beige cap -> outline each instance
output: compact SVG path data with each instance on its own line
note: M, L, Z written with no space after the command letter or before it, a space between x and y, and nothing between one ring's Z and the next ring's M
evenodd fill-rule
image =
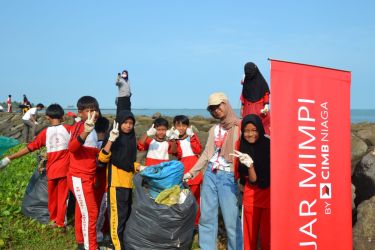
M224 93L220 92L216 92L212 94L211 94L208 99L208 106L215 105L217 105L221 103L225 100L228 100L227 96Z

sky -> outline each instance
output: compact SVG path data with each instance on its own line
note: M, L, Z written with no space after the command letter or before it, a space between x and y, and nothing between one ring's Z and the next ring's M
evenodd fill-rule
M141 0L133 1L71 1L0 1L0 97L5 101L9 93L13 95L13 100L20 101L24 93L35 104L41 102L46 105L58 103L65 107L76 104L80 96L91 95L97 98L101 108L115 108L115 99L118 93L115 81L117 74L125 68L129 71L132 93L132 108L162 109L167 108L206 108L208 95L219 90L226 93L234 108L240 108L241 79L245 62L255 62L268 82L270 78L270 58L352 71L351 96L351 109L373 109L375 88L373 77L375 67L371 60L375 55L375 1L318 1L259 1L247 0L225 1L221 0L189 1L166 0L152 1Z

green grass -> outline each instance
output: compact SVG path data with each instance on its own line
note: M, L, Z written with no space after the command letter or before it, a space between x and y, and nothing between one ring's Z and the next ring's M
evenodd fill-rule
M76 248L74 229L71 224L67 226L67 231L63 234L51 228L47 225L42 224L35 220L24 216L21 212L21 207L24 194L29 180L37 166L37 152L34 152L12 161L6 168L0 171L0 249L44 250L51 249L55 250L72 249ZM26 146L22 143L9 150L6 154L13 153ZM192 249L199 249L197 239L197 235L195 235ZM225 249L225 247L219 242L219 249Z
M4 169L0 171L0 249L52 249L56 250L63 249L74 249L76 246L75 242L74 229L70 225L64 234L25 216L21 212L22 199L27 185L31 176L37 165L36 151L13 161ZM9 153L14 153L26 145L22 144L11 149Z

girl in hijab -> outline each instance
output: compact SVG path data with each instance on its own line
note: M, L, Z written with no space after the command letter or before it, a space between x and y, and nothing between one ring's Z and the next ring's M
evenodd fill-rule
M134 129L135 119L133 114L129 111L125 110L120 112L113 124L113 128L110 132L107 142L99 154L99 163L108 164L108 199L109 213L110 231L112 242L116 249L124 249L125 229L125 224L130 214L132 199L132 180L135 169L134 164L136 160L136 155L137 151L136 146L136 138Z
M219 123L214 125L210 130L205 148L199 159L190 171L183 176L185 180L193 178L197 176L199 172L203 171L203 182L201 186L201 217L199 223L199 245L202 250L211 250L217 248L216 244L218 229L218 208L220 207L224 221L228 239L228 244L227 249L231 250L242 249L242 236L238 205L238 187L234 177L235 169L233 165L234 162L232 154L240 137L240 121L236 116L227 98L224 93L216 92L209 97L207 109L214 118L219 120Z
M270 122L269 103L269 99L270 91L267 83L256 65L251 62L245 63L244 69L245 75L243 80L241 81L242 85L242 93L240 98L242 106L241 107L241 116L244 117L249 114L256 114L261 118L266 134L270 135Z
M257 115L252 114L247 116L242 120L241 129L242 134L241 137L239 151L236 152L240 162L238 169L240 180L240 184L244 186L243 201L243 218L242 216L244 250L258 250L257 246L258 234L260 234L261 249L266 250L270 249L270 139L265 136L265 132L261 120Z
M121 74L119 73L116 81L116 85L118 88L118 96L116 99L117 110L116 113L116 117L118 117L120 111L125 110L131 111L131 103L130 98L132 94L131 92L128 72L127 70L123 70Z

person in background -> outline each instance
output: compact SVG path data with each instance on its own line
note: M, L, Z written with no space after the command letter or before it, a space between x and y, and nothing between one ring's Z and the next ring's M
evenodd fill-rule
M80 120L77 121L77 116L74 112L70 111L68 113L67 111L65 122L70 125L73 125Z
M33 139L35 135L35 129L37 124L38 126L37 117L37 112L43 109L44 107L44 105L40 103L35 106L37 107L31 108L24 114L22 118L24 125L23 134L24 132L24 139L26 143L28 143Z
M186 173L194 166L198 159L200 154L202 151L202 147L198 137L194 132L187 116L183 115L179 115L174 117L173 122L173 126L178 132L178 138L172 141L171 150L172 154L176 156L178 160L182 162L184 166L184 173ZM200 187L202 180L202 175L200 172L197 177L187 182L199 206L200 200ZM197 228L200 216L200 211L198 206L197 217L196 215L195 225Z
M119 72L118 74L116 82L116 86L118 87L118 96L116 100L117 107L116 116L117 117L120 111L126 110L131 111L131 103L130 98L132 94L131 92L128 72L127 70L123 70L121 74Z
M169 160L169 154L171 150L171 146L170 142L166 140L166 136L169 124L167 120L163 118L158 118L154 120L154 121L150 129L146 130L146 134L142 135L138 141L137 147L139 151L147 151L146 159L145 162L145 166L160 164L161 162L165 162Z
M137 151L136 138L134 129L135 121L134 115L129 111L125 110L120 112L118 117L114 123L108 139L101 151L100 151L98 159L100 163L108 164L108 192L109 196L108 203L109 209L110 233L113 244L116 250L125 249L124 243L125 239L125 226L130 214L132 201L133 175L136 170L135 165Z
M257 115L251 114L243 118L241 126L242 134L239 149L240 152L235 152L235 156L239 158L240 163L238 167L238 171L240 176L240 184L244 186L243 201L243 215L242 219L244 248L246 250L258 250L258 239L260 240L261 250L270 250L270 139L265 136L265 132L261 120Z
M47 150L47 157L46 172L48 180L48 209L50 216L52 227L62 228L65 232L65 220L68 194L67 179L67 175L69 164L69 158L68 145L70 138L70 126L62 123L64 112L63 108L58 104L52 104L46 108L46 116L50 124L50 126L40 132L33 141L24 148L14 154L8 156L3 159L0 164L0 168L6 166L11 161L45 146Z
M21 106L22 106L22 111L24 115L32 106L30 102L24 93L23 98L23 102Z
M8 94L8 98L6 102L7 104L7 112L10 113L12 112L12 102L11 97L13 96L9 95Z
M234 157L230 155L236 147L240 138L240 121L236 116L225 94L217 91L209 96L207 109L214 118L219 120L219 123L212 126L209 131L206 145L204 150L199 159L192 169L184 175L184 181L197 176L200 171L204 169L203 181L201 188L201 215L199 223L199 244L202 250L209 250L216 249L217 236L218 230L218 210L220 206L228 238L227 250L238 250L242 249L242 234L238 203L238 186L235 177L236 169Z
M95 130L95 123L99 115L99 105L96 99L90 96L82 96L77 103L78 114L83 120L74 124L71 129L71 139L68 146L70 157L70 164L67 177L68 187L74 195L76 200L75 219L75 234L78 245L78 249L95 250L98 248L96 233L96 228L98 212L98 208L95 196L95 184L97 164L97 156L99 152L99 147L97 134Z
M270 116L269 99L270 91L267 83L256 65L251 62L245 63L244 69L245 75L241 82L242 86L242 93L240 99L242 104L241 109L241 117L244 117L249 114L256 114L261 118L266 134L270 135Z

